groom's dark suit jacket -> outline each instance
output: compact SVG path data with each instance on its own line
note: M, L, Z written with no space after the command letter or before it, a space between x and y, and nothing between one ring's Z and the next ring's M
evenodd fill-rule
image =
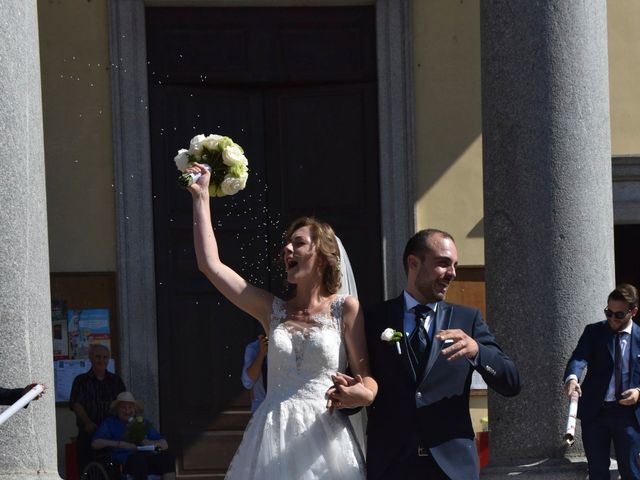
M587 325L569 361L565 371L564 380L572 373L580 379L584 370L588 366L587 373L581 385L582 395L579 402L577 415L583 422L593 420L602 410L602 406L614 369L614 349L615 335L605 320L600 322ZM630 371L629 388L640 386L640 327L633 323L632 328L629 355L629 367ZM633 407L636 418L640 424L640 402Z
M479 477L478 462L469 410L469 393L473 367L466 357L450 362L441 354L442 342L434 339L426 367L421 377L417 379L408 355L408 345L406 337L401 340L402 354L398 354L395 345L381 340L380 335L386 327L403 332L404 299L403 295L365 311L365 325L372 372L379 385L377 397L368 410L367 445L367 475L369 480L390 479L386 472L390 465L416 454L416 442L427 448L441 469L453 480L471 480ZM490 388L505 396L515 396L520 391L520 380L516 366L502 351L489 331L478 310L463 306L439 302L435 319L435 332L446 329L460 329L479 343L479 364L476 368Z

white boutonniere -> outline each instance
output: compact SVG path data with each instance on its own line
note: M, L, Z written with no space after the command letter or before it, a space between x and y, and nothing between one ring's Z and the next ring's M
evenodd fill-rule
M400 356L401 353L400 340L403 336L402 333L391 328L386 328L380 336L381 340L392 343L395 343L397 351Z

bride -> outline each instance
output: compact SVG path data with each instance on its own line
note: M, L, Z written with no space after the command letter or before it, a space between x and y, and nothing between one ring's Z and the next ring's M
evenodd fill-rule
M252 285L221 261L212 225L208 189L210 173L198 163L186 171L203 175L189 188L193 199L195 249L199 268L226 298L260 322L269 338L268 392L264 401L253 415L227 474L226 479L306 480L327 479L365 479L365 471L363 455L348 418L340 409L371 405L377 393L377 383L370 375L362 312L356 297L338 294L341 282L341 259L337 237L328 224L307 217L296 220L287 231L283 257L288 283L295 285L295 295L286 301ZM343 375L348 363L352 376Z

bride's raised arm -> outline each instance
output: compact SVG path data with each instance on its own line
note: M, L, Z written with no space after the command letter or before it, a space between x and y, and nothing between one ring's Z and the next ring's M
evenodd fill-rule
M210 172L199 164L194 164L185 171L192 173L202 173L198 181L189 187L193 200L193 225L194 243L198 268L224 296L238 307L260 321L267 333L269 330L269 319L273 297L271 293L250 284L236 272L221 261L211 219L209 189Z

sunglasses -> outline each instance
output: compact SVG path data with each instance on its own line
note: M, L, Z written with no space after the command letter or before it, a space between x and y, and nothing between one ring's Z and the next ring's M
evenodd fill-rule
M604 312L607 318L614 317L617 319L622 319L632 310L627 310L626 312L622 311L617 311L615 312L609 309L610 308L606 308L605 307Z

